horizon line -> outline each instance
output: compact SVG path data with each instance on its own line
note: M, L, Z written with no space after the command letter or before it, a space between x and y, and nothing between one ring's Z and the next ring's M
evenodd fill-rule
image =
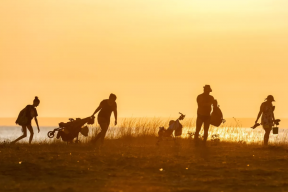
M133 116L129 117L125 116L126 117L117 117L120 118L156 118L154 117L159 118L169 118L172 116ZM223 119L230 118L243 119L248 118L257 119L254 117L227 117ZM72 118L68 116L64 117L39 117L38 115L38 118ZM0 117L0 119L9 118L17 118L16 116L14 117ZM281 118L283 119L288 118L288 117L280 117L281 120ZM184 117L187 118L192 118L190 117ZM96 114L95 117L97 116ZM191 117L194 118L196 117ZM85 117L87 117L86 115Z

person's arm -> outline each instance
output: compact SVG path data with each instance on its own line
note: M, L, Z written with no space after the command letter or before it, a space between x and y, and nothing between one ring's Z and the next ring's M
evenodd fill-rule
M273 122L275 122L275 118L274 114L275 106L273 106L272 118Z
M102 107L101 102L100 104L93 114L92 115L91 117L95 115L96 113L102 109Z
M261 116L263 112L263 110L264 104L262 104L260 108L260 110L258 114L257 118L255 122L255 124L257 124L259 119ZM273 116L274 116L274 115L273 114Z
M38 134L40 131L40 130L37 118L35 115L34 119L36 123L38 130Z
M218 102L215 98L213 101L213 107L218 107Z
M214 105L215 100L216 102L217 103L216 107L218 107L218 103L216 99L213 98L215 97L211 96L210 97L210 105Z
M116 106L114 110L115 124L116 126L117 124L117 114L118 116L117 111L117 103Z

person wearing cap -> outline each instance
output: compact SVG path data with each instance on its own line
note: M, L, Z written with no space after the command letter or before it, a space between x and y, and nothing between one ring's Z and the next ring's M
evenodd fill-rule
M255 122L255 124L257 124L259 119L261 116L262 114L261 122L262 126L265 131L264 138L264 145L268 145L269 137L271 131L274 124L275 120L274 114L275 106L271 103L275 101L273 96L272 95L268 95L264 102L261 105L260 110L258 114L257 118Z
M198 95L197 100L198 107L197 112L196 128L195 137L195 144L198 145L198 141L199 133L203 124L204 124L204 144L205 146L208 136L208 132L210 125L210 116L212 108L212 105L214 101L214 97L209 94L212 92L210 85L206 85L202 88L204 88L204 92L202 94Z

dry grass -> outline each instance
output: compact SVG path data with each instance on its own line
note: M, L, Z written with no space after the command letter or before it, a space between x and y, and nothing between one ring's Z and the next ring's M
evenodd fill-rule
M262 147L257 140L253 141L248 140L253 133L241 134L243 129L236 126L232 127L211 128L210 138L207 146L194 147L193 139L186 134L183 138L167 139L157 146L155 135L159 126L168 126L168 120L156 118L151 120L142 118L140 119L125 119L121 121L118 127L110 129L104 146L94 145L89 142L91 138L82 138L82 144L67 144L58 140L40 142L30 145L23 143L14 145L0 144L0 181L1 191L52 191L75 192L105 191L109 192L168 191L190 192L219 191L288 191L288 169L287 165L288 155L287 145L275 143L269 147ZM195 125L193 119L188 119L183 123L186 128L186 132L195 130ZM97 124L90 127L95 136L99 128ZM211 137L218 133L220 137Z
M156 137L147 137L111 139L106 140L105 145L101 147L89 144L42 143L31 145L26 144L10 145L0 145L0 179L1 191L82 191L105 191L109 192L120 191L126 192L149 191L253 191L287 191L288 187L287 163L288 155L286 147L277 146L264 148L258 145L251 145L223 142L219 143L210 141L207 147L195 148L191 139L167 140L159 146L155 145Z
M169 123L171 119L155 118L126 118L121 120L117 126L109 125L111 126L106 134L106 138L113 139L134 137L153 136L157 136L158 128L163 126L167 128ZM242 143L251 144L255 144L262 145L264 134L264 130L260 127L256 129L252 130L251 128L243 128L240 122L235 118L235 123L231 124L223 124L219 127L210 126L208 140L210 140L213 138L217 138L221 141ZM184 128L182 138L188 138L192 136L195 131L196 127L195 119L190 118L186 118L182 123ZM271 133L270 139L270 143L274 145L288 145L288 131L282 129L278 135L274 135ZM100 126L96 123L90 127L91 133L89 138L80 138L85 142L89 142L91 138L90 137L93 137L100 131ZM200 135L204 134L202 128Z

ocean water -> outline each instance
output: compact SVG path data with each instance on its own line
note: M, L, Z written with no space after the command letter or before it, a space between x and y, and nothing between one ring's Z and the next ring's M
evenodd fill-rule
M217 128L212 126L209 131L209 135L208 140L211 139L213 135L218 135L217 137L222 141L244 142L249 143L263 143L264 130L260 126L256 129L246 128L239 128L223 127ZM5 142L3 141L9 142L14 140L22 135L21 126L0 126L0 142ZM273 134L271 130L269 142L279 144L288 144L288 129L284 128L279 128L279 134ZM33 141L52 141L52 139L48 138L47 133L53 130L58 127L45 126L47 127L40 127L40 134L35 126L33 127L34 133ZM123 128L115 127L110 127L107 132L106 137L111 138L116 138L123 134ZM196 128L183 128L183 132L182 137L189 137L189 132L194 132ZM89 131L89 136L95 132L97 128L90 126ZM28 130L26 138L21 140L21 142L28 142L30 134ZM203 134L203 128L199 135ZM132 132L133 135L133 129Z
M20 126L0 126L0 142L7 141L11 141L16 139L23 134ZM40 127L40 132L38 133L37 127L35 127L33 128L34 132L33 140L38 141L50 140L47 136L48 131L51 131L58 127ZM27 136L26 138L21 140L23 142L28 142L29 140L30 133L27 129Z

